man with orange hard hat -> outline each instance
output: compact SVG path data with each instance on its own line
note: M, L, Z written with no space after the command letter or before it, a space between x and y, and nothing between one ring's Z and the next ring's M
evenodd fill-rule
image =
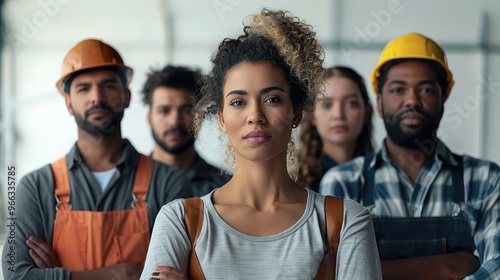
M422 34L410 33L393 40L386 45L371 76L373 87L377 95L377 107L386 127L387 135L379 149L366 157L359 157L345 165L335 167L326 173L320 184L320 193L331 194L355 200L369 209L372 215L381 260L384 279L500 279L500 168L492 162L452 153L436 136L444 110L444 103L450 95L454 81L444 52L436 42Z
M56 83L57 88L64 98L68 112L75 117L78 128L78 140L66 156L27 175L19 182L16 195L16 227L14 244L3 248L3 272L5 279L138 279L144 262L155 217L162 206L173 199L192 196L192 190L186 175L179 169L155 161L137 152L129 141L121 137L121 122L125 109L129 106L131 95L128 86L133 74L132 69L124 64L118 52L109 45L99 40L89 39L80 42L68 52L63 62L61 78ZM15 252L14 262L9 254L13 248Z

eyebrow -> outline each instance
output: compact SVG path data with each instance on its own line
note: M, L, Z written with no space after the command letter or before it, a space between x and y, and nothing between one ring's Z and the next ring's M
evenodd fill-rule
M261 94L265 94L271 91L277 90L280 91L284 92L286 91L282 88L277 86L271 86L273 87L268 87L260 90L259 93ZM232 90L234 91L230 91L226 96L227 97L230 95L236 94L237 95L247 95L247 92L243 90Z
M107 78L109 79L105 79L99 82L99 84L114 83L119 83L119 80L116 78ZM78 83L74 86L76 87L89 85L91 83L87 81L83 81Z
M418 81L418 85L427 84L435 84L439 83L435 80L423 80L419 82ZM393 80L395 81L391 81L390 80L389 85L394 84L409 84L405 81L401 80Z
M153 107L157 109L173 108L175 107L171 104L159 104ZM187 108L192 108L195 106L191 104L184 104L182 105L174 108L182 109Z
M353 98L357 98L361 95L360 93L356 93L352 92L354 93L350 93L342 98L343 99Z

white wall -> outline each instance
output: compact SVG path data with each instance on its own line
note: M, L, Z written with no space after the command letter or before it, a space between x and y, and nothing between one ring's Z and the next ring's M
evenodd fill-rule
M358 70L367 80L384 44L392 38L408 32L421 32L433 38L445 48L456 83L447 103L439 134L453 150L500 162L500 131L496 122L500 117L500 26L500 1L492 0L471 1L467 0L350 0L276 1L252 0L146 0L6 0L4 12L9 45L2 52L2 76L0 88L3 99L2 135L7 146L0 149L0 163L17 167L17 181L23 175L64 155L76 139L76 128L73 118L68 115L54 84L59 77L62 58L75 43L86 37L100 38L116 47L135 72L131 87L134 96L123 122L123 134L133 142L139 151L147 154L153 146L145 119L146 109L140 101L139 91L145 79L145 72L152 66L159 68L169 63L199 66L205 70L209 69L212 52L223 38L240 33L244 16L257 12L264 6L287 9L314 26L324 46L327 65L346 64ZM203 129L197 142L197 147L205 158L216 165L223 166L223 145L219 144L217 125L208 122ZM379 117L375 116L375 137L378 144L386 132ZM0 179L6 183L6 166L1 166ZM480 49L481 44L494 46ZM7 192L3 189L3 199Z
M395 36L414 31L429 35L445 47L456 82L455 86L447 103L439 134L452 149L500 162L500 149L495 148L500 136L494 122L500 115L496 107L500 100L496 93L500 90L500 48L488 56L479 48L482 38L485 15L490 20L486 36L490 43L500 45L500 2L492 0L474 1L461 0L433 1L390 0L376 1L359 0L341 1L316 0L312 1L296 1L276 0L271 3L261 0L248 1L238 0L173 0L169 1L109 0L7 0L5 10L9 46L3 52L3 77L2 92L8 101L6 113L13 122L11 133L12 146L4 156L17 166L19 176L50 162L65 154L76 139L76 128L73 118L69 116L54 85L60 74L60 66L64 55L76 42L86 37L100 38L117 48L125 60L135 71L131 87L133 94L132 106L126 111L123 126L123 134L132 141L141 152L148 153L152 145L145 117L146 110L140 101L139 92L149 67L161 67L166 63L182 64L201 67L208 71L212 53L221 39L240 33L244 16L258 12L262 6L287 9L314 26L325 47L326 65L347 64L358 70L367 80L384 44ZM223 167L223 157L218 139L217 126L213 123L202 131L197 146L208 161ZM378 144L386 132L379 118L375 115L375 137ZM481 88L485 80L489 81L490 93Z

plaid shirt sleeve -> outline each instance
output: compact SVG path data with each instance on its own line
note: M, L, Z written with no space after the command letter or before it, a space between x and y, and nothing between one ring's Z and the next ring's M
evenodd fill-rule
M364 161L364 157L359 157L347 163L335 166L325 173L320 183L319 189L319 193L326 195L332 195L347 198L361 203L361 190L365 180L362 177L362 170Z
M476 250L475 254L480 258L481 266L474 274L464 278L468 280L491 279L500 279L500 169L497 165L490 162L464 157L464 179L470 183L465 185L468 186L468 199L466 195L466 205L469 215L474 216L469 218L473 234Z
M462 207L468 218L476 248L475 254L481 262L481 267L472 275L464 278L468 280L491 279L500 279L500 169L496 164L486 161L464 156L464 170L465 202ZM377 205L367 206L372 212L372 216L401 217L403 212L399 207L411 204L419 206L421 210L412 217L446 216L451 214L453 202L451 195L441 194L436 189L438 184L443 188L452 188L452 183L449 168L443 167L437 169L435 165L424 171L436 177L428 188L435 188L422 197L422 201L406 201L397 190L396 184L402 184L396 180L398 171L389 162L382 162L377 167L375 183L382 190L377 190L375 201ZM363 205L362 191L364 184L362 173L364 158L360 157L345 164L334 167L325 174L321 181L319 191L320 193L349 198ZM383 185L392 187L383 189Z

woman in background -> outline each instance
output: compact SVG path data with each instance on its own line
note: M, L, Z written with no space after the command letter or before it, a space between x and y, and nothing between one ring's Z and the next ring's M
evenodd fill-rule
M201 198L180 199L163 206L156 219L141 279L186 279L188 274L193 279L312 279L319 275L329 279L381 279L381 269L370 216L367 209L349 200L341 200L329 211L325 211L325 196L304 188L295 182L289 172L293 146L291 139L292 130L300 124L303 110L313 106L316 94L321 91L323 72L322 50L310 26L283 11L271 11L264 9L260 15L253 16L249 25L245 26L243 34L237 38L223 40L212 60L213 67L201 91L202 96L196 108L195 125L198 129L205 117L216 116L221 129L227 136L234 155L234 171L232 179L226 184ZM342 219L342 225L338 227L339 235L338 244L326 241L331 222L325 230L325 216L329 217L333 215ZM201 213L195 220L200 234L191 241L192 233L190 229L192 213ZM201 205L196 212L189 212L191 201L199 201ZM337 255L327 262L330 250L331 245L337 249ZM323 273L325 267L335 272L326 277Z
M305 114L302 122L300 134L301 143L300 154L300 162L298 180L298 184L305 186L317 191L322 177L328 170L338 164L344 163L358 156L364 156L373 151L374 147L372 140L372 125L371 121L373 109L370 102L363 78L353 69L342 66L336 66L327 69L324 82L325 88L325 96L318 97L316 107L312 113Z

